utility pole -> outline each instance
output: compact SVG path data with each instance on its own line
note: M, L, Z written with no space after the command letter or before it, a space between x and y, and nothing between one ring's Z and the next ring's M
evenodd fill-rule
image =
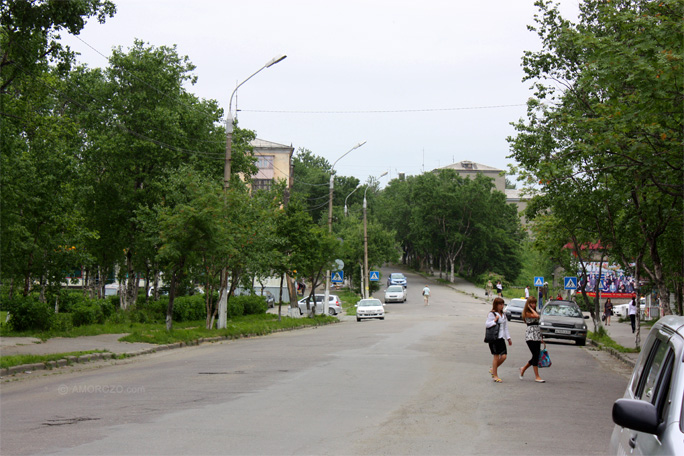
M231 175L232 147L232 141L234 122L232 111L232 104L234 95L241 86L254 76L264 69L268 68L285 59L286 55L275 57L238 85L233 91L229 100L228 113L226 121L226 149L224 169L224 193L227 194L230 182ZM224 267L221 273L221 284L220 288L218 310L219 314L218 327L220 329L226 328L227 322L228 269ZM225 194L223 202L227 201Z

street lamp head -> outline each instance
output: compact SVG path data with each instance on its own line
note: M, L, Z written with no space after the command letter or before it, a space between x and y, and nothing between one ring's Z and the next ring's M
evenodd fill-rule
M388 171L385 172L379 176L378 177L379 180L381 178L388 174Z
M364 145L367 141L365 140L359 143L355 146L354 147L352 150L360 147Z
M265 68L268 68L278 63L283 60L288 56L284 55L281 55L283 56L276 56L265 65Z

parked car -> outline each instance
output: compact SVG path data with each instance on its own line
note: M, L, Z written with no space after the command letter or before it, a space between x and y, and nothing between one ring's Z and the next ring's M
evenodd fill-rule
M657 321L647 336L627 387L623 398L616 401L613 406L612 417L616 425L611 436L609 450L610 454L629 455L671 455L684 454L684 423L682 419L684 395L684 316L666 316Z
M510 301L504 308L504 312L506 316L507 320L512 321L510 320L517 319L522 320L522 311L525 305L526 299L516 298Z
M628 312L629 304L621 304L613 306L613 314L620 318L628 318ZM644 318L644 312L646 305L646 301L643 296L640 301L641 305L641 317Z
M403 287L407 287L407 280L403 273L391 273L388 278L387 281L387 286L396 285L402 285Z
M541 312L540 321L540 329L543 338L553 338L574 340L578 345L582 346L586 344L587 331L587 327L584 320L590 318L587 316L583 316L582 311L574 301L550 300L544 306Z
M384 299L384 303L395 302L406 302L407 297L407 293L406 288L400 285L391 285L385 290Z
M365 318L377 318L384 321L384 307L379 299L371 298L359 300L356 306L356 316L357 322Z
M332 316L337 315L342 312L341 301L337 295L329 295L328 314ZM317 315L321 315L323 312L323 306L324 294L316 294L315 297L315 311ZM301 315L307 314L311 310L307 310L307 306L306 301L308 296L303 298L298 301L298 305ZM313 301L310 301L310 308L314 305Z

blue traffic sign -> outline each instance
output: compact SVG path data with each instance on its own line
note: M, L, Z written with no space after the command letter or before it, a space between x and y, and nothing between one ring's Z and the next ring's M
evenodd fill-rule
M536 276L535 278L534 276L534 286L537 287L542 287L544 283L544 277L540 276Z
M379 272L377 271L370 271L369 281L379 281Z
M573 290L577 289L577 277L564 277L564 289L569 290Z
M331 282L334 283L343 283L344 272L342 271L336 271L331 273Z

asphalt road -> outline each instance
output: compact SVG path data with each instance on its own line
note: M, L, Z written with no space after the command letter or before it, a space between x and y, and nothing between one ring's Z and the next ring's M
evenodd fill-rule
M408 303L387 305L386 319L357 322L353 317L343 317L340 324L249 339L171 350L108 364L85 366L79 372L55 371L0 385L0 453L4 455L27 454L103 455L108 454L238 454L242 455L289 454L349 454L428 455L439 454L574 455L605 454L612 429L611 406L623 394L629 370L606 354L560 342L547 344L554 366L541 372L547 383L536 384L531 373L521 382L516 371L529 357L522 323L511 322L513 345L499 373L505 383L493 384L487 371L492 362L488 348L482 341L488 304L431 281L430 307L424 307L420 292L426 280L409 273Z

